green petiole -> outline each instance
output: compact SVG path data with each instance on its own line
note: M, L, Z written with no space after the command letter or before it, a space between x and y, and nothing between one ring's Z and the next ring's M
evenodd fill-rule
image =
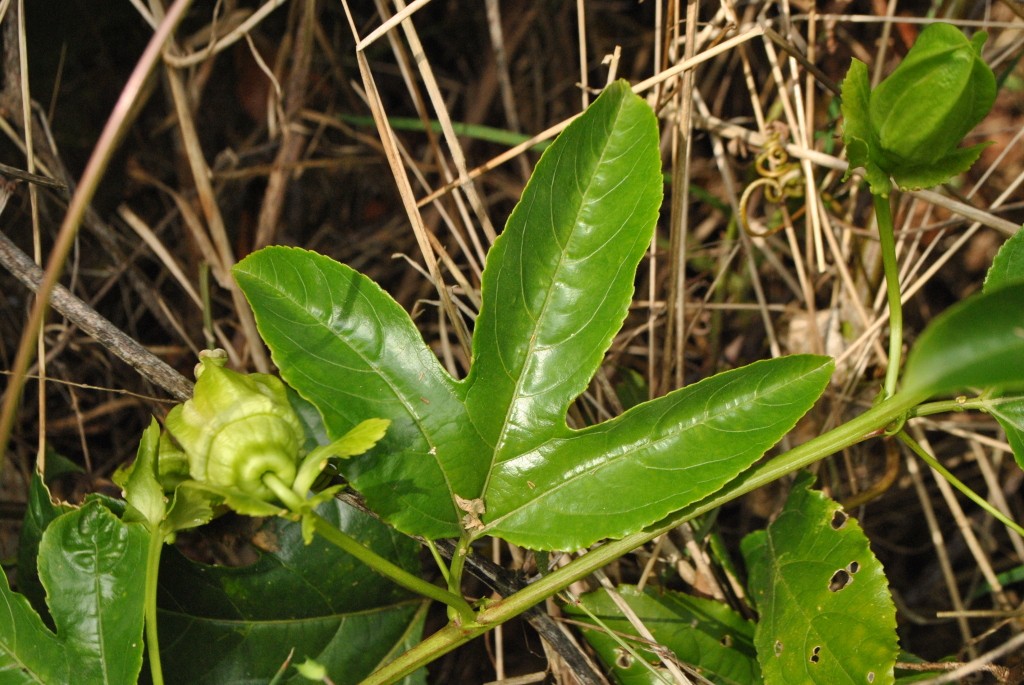
M316 512L302 510L304 501L276 475L268 472L262 478L263 483L274 492L283 504L296 513L312 517L314 530L328 541L355 557L394 582L414 592L446 604L454 609L464 625L475 623L475 613L467 601L458 594L440 588L408 572L374 552L330 523ZM453 558L451 577L456 577L456 564ZM459 561L464 561L464 553ZM458 571L461 575L461 563Z
M940 463L925 450L910 436L902 429L896 436L933 469L939 473L942 477L1003 524L1011 528L1024 537L1024 528L1014 522L959 480Z
M468 602L460 596L436 586L408 572L380 556L353 538L338 529L318 514L312 513L314 520L314 530L323 537L394 582L414 592L446 604L454 609L462 620L464 626L475 624L475 614Z
M163 676L158 637L157 614L157 593L159 565L164 540L164 536L157 526L150 530L150 539L148 548L144 603L146 631L146 645L148 654L153 685L163 685L164 681Z
M888 399L895 394L900 368L902 349L902 330L903 326L901 297L895 248L894 230L889 197L875 194L874 200L888 300L890 329L889 358L884 387L884 398Z

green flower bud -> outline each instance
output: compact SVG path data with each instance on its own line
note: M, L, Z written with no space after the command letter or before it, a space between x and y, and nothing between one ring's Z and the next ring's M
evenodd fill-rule
M843 84L844 140L852 168L863 165L875 194L887 195L891 176L901 189L929 187L944 182L970 168L988 143L959 149L960 141L990 112L997 91L994 74L979 54L988 34L980 30L971 41L958 29L948 24L937 23L929 26L922 32L904 60L891 75L871 92L866 65L855 59Z
M264 374L242 374L223 368L224 358L203 355L197 371L197 381L193 398L171 410L166 419L166 427L181 446L187 456L191 477L196 481L236 489L251 496L268 501L275 499L274 493L263 484L262 477L271 472L289 486L295 479L300 448L304 440L304 433L298 417L288 401L284 384L275 377Z

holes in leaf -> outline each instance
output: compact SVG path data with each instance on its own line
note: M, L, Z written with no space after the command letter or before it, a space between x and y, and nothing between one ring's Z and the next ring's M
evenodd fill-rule
M633 657L624 649L620 647L616 647L614 651L616 655L615 662L616 667L623 670L628 670L633 664Z
M815 646L810 657L810 662L813 664L818 664L820 659L819 654L821 648L820 646Z
M873 683L875 678L875 673L870 671L867 675L867 679L868 683Z
M834 513L831 522L831 527L835 530L841 530L846 524L849 517L845 512L838 508Z
M833 575L829 583L829 590L832 592L838 592L843 589L852 582L853 579L850 573L845 569L838 569Z
M724 634L720 640L720 644L725 647L731 647L733 643L733 640L730 634Z
M852 561L847 567L847 571L851 574L856 574L860 569L860 564L856 561Z
M780 657L783 651L783 643L777 640L774 645L774 653L776 657Z

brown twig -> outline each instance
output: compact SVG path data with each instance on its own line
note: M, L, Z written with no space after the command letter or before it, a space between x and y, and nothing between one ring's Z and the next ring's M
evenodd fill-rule
M178 400L184 401L192 396L193 384L164 362L143 347L62 286L56 285L50 294L50 305L81 329L156 385L163 388ZM0 232L0 263L13 275L34 292L38 292L44 272L4 234Z

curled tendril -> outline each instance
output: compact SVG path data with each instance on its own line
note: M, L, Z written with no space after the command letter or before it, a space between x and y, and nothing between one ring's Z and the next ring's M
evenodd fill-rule
M804 192L803 178L798 164L790 161L788 154L780 141L778 131L769 136L764 151L755 159L755 168L760 177L746 187L739 202L740 216L740 225L748 235L764 238L782 230L786 224L763 231L757 230L750 224L748 208L754 191L763 187L764 199L773 204L783 205L790 198L803 196Z

